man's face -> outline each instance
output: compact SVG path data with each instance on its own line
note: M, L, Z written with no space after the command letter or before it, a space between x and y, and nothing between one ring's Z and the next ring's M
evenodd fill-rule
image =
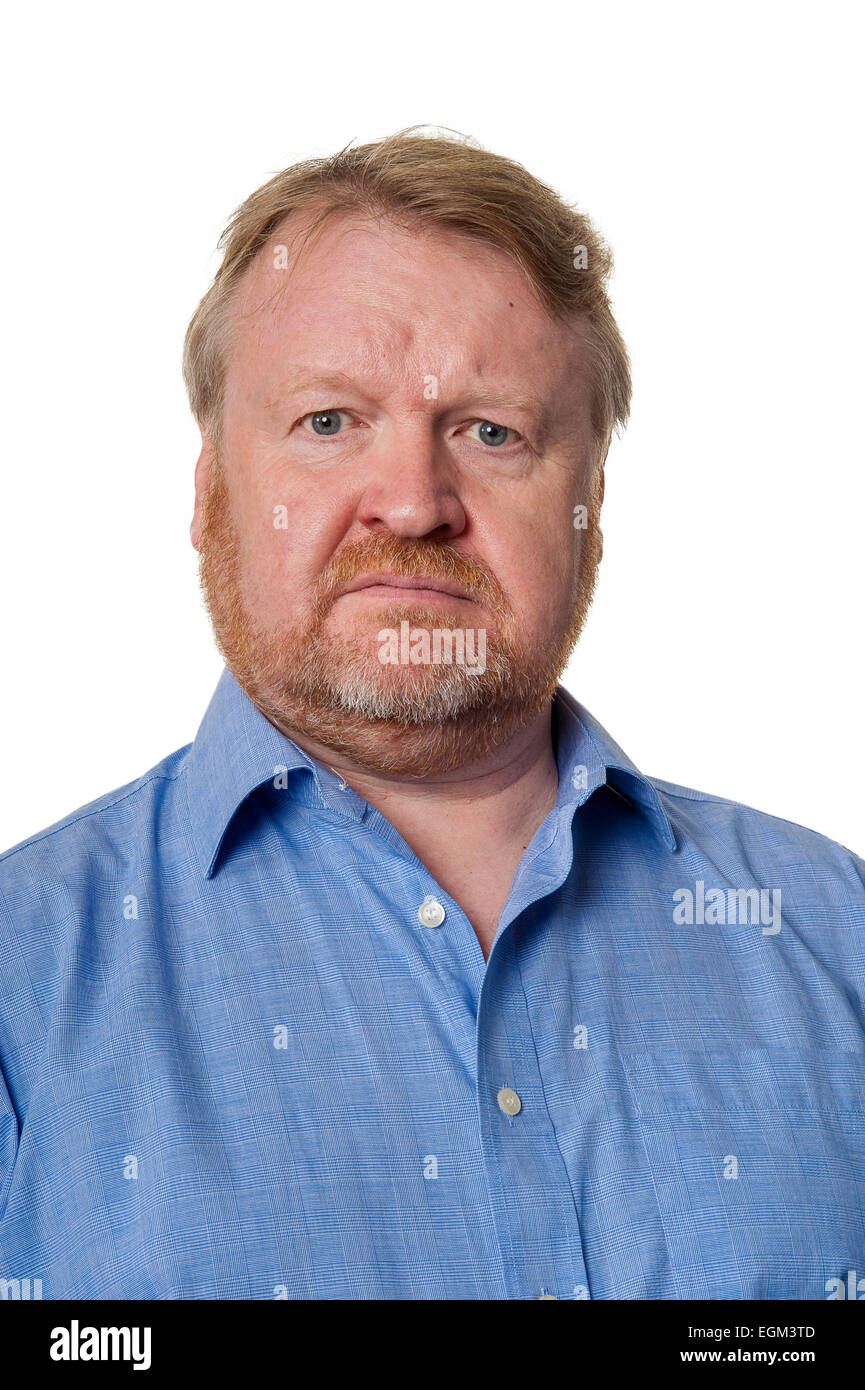
M591 435L588 355L580 330L554 323L519 270L503 252L444 232L408 232L384 223L335 216L292 270L283 268L278 245L292 246L296 225L275 233L239 287L218 462L206 442L197 472L193 542L199 545L204 592L225 661L245 690L283 732L306 735L372 769L422 777L473 762L525 725L548 701L585 617L600 553L598 474ZM574 508L589 508L589 529L575 528Z

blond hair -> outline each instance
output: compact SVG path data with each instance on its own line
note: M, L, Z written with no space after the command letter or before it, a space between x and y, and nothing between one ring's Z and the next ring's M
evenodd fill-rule
M497 248L512 256L553 318L560 322L583 321L591 359L591 424L599 458L606 452L614 428L623 428L629 415L631 384L628 354L610 308L607 285L612 267L611 252L589 219L515 161L487 151L460 133L415 134L421 127L411 127L379 141L296 163L272 177L236 208L218 242L223 258L211 285L197 307L184 337L183 374L193 415L215 444L220 436L232 309L240 280L279 225L293 213L313 214L303 244L335 213L348 212L387 220L409 230L442 228Z

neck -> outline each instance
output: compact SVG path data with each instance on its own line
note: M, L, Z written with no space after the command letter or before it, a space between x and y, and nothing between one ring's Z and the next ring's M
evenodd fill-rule
M419 779L374 772L356 765L315 740L283 729L303 750L337 774L390 822L431 874L436 883L459 904L477 934L485 960L489 954L502 908L508 896L516 869L533 835L555 804L559 777L552 740L551 704L507 742L473 765Z
M470 807L473 815L486 806L502 831L508 822L522 820L523 809L545 802L551 792L554 802L557 785L557 770L551 735L551 704L506 743L477 762L445 773L416 778L379 772L362 767L313 738L286 728L282 729L299 747L336 774L393 822L395 816L410 818L416 812L419 819L459 812Z

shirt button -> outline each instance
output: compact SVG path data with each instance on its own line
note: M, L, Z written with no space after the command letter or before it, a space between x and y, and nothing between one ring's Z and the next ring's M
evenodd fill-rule
M516 1092L510 1088L503 1088L498 1092L497 1099L500 1109L506 1114L510 1116L514 1116L519 1113L522 1107L520 1098Z
M558 1297L556 1295L548 1294L543 1294L539 1296L539 1301L545 1300L549 1300L558 1301Z
M445 919L445 909L435 898L426 898L418 910L418 918L423 925L430 928L439 927Z

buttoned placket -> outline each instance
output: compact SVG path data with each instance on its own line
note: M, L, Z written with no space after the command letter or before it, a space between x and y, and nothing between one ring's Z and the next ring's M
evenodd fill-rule
M542 825L520 864L487 963L469 919L441 888L388 820L331 771L318 768L316 779L324 808L364 824L418 869L419 901L406 911L427 942L433 963L447 961L449 972L463 972L475 991L476 1095L489 1198L499 1244L507 1296L512 1299L587 1299L590 1293L575 1199L546 1102L526 998L521 983L513 926L525 908L563 883L571 864L570 825L575 812L605 778L596 768L592 782L575 797L571 790ZM511 1057L519 1057L520 1076L504 1075ZM563 829L568 841L558 838Z

